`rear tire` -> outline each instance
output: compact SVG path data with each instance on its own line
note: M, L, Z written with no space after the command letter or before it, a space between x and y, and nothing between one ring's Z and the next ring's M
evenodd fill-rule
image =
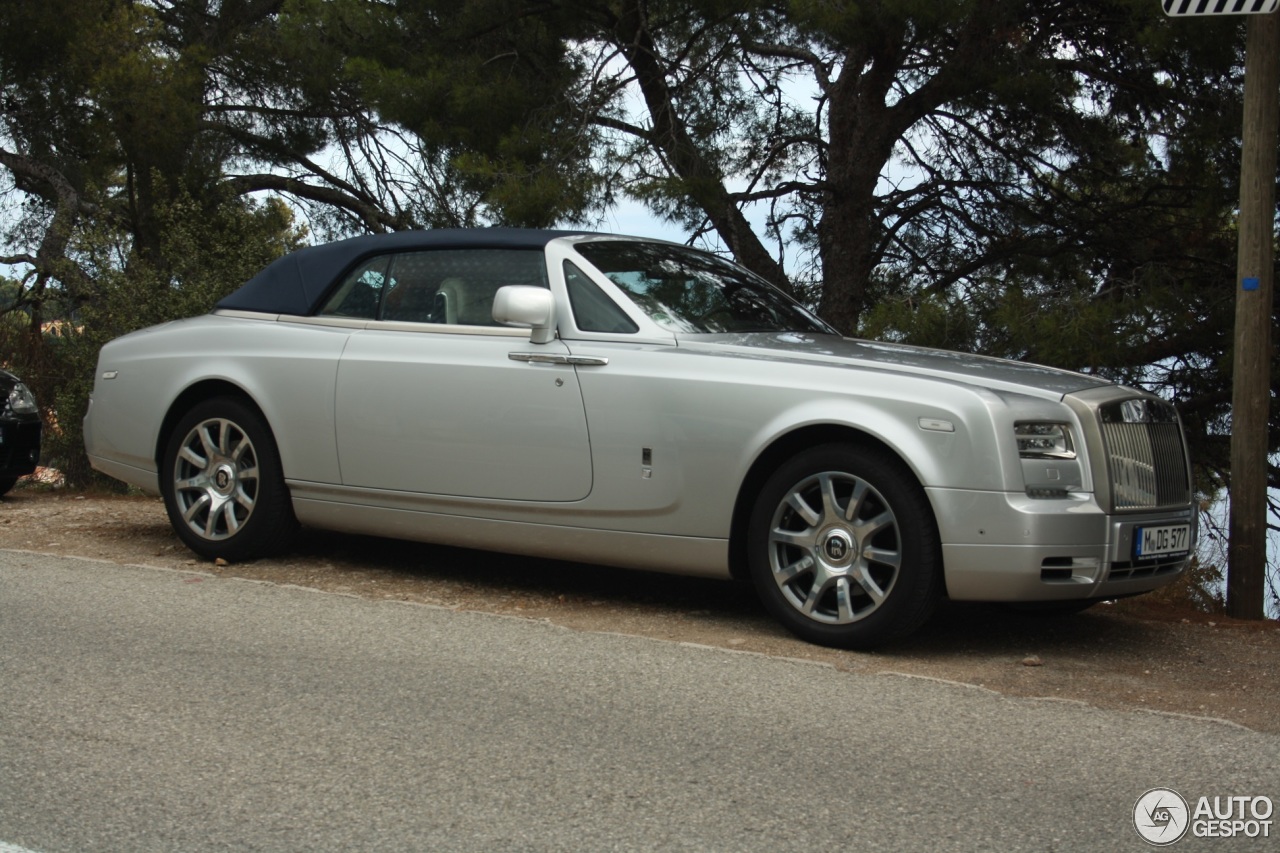
M17 481L17 478L11 477L0 478L0 496L7 494L15 485Z
M931 508L915 476L895 456L881 449L829 443L798 454L779 468L763 485L751 516L748 534L748 568L764 606L792 632L806 641L834 647L866 649L904 637L919 628L932 613L942 592L940 543Z
M191 550L208 559L223 559L233 562L249 560L287 550L298 528L273 436L260 415L246 403L236 398L220 397L197 404L178 423L169 438L162 460L160 485L168 515L176 533Z

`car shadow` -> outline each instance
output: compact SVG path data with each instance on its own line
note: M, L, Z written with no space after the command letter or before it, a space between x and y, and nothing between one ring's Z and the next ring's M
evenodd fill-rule
M679 618L691 618L741 633L744 629L783 639L791 636L766 613L749 583L632 570L371 537L307 530L291 556L314 559L346 572L383 572L397 578L426 580L465 588L471 594L492 599L520 599L533 609L565 602L662 613ZM1005 605L942 601L930 621L908 638L874 652L887 658L925 655L938 659L988 655L1002 656L1052 652L1099 655L1140 653L1141 647L1164 636L1157 623L1123 617L1107 602L1081 613L1066 615L1021 612Z
M1021 611L1002 604L944 601L927 624L913 636L880 653L888 656L926 654L939 659L993 655L1061 653L1109 656L1112 652L1132 657L1145 644L1157 641L1163 634L1156 624L1125 617L1115 612L1113 604L1102 602L1083 612L1072 614L1050 614Z

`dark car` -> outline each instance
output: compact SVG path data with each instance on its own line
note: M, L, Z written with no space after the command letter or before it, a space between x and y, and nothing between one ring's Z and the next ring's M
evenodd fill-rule
M7 493L20 477L34 472L40 455L41 423L36 402L28 388L15 375L0 369L0 495Z

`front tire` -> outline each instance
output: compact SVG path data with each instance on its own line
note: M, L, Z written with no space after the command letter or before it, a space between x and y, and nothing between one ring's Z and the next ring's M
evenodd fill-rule
M274 439L259 413L239 399L224 397L198 403L180 420L169 437L161 464L161 488L169 518L177 534L191 550L210 560L221 558L232 562L249 560L287 550L298 528Z
M918 629L930 616L942 592L939 536L928 500L912 473L888 451L854 445L828 444L802 452L781 466L764 484L752 513L748 533L748 565L754 584L766 608L793 633L811 643L862 650L901 638Z

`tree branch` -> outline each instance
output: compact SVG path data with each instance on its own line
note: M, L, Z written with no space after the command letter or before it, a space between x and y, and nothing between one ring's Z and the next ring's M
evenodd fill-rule
M230 176L220 184L239 196L260 191L271 191L289 194L307 200L338 207L356 215L371 232L404 230L412 225L399 217L393 216L378 206L358 196L331 187L317 186L295 178L272 174L254 174L248 175Z
M40 290L51 277L70 285L83 285L88 283L88 277L80 267L68 258L66 250L81 214L96 212L96 206L86 204L67 178L58 170L31 157L0 149L0 164L8 168L17 176L24 177L34 184L35 192L54 207L54 214L41 240L32 265L37 275L36 287Z

